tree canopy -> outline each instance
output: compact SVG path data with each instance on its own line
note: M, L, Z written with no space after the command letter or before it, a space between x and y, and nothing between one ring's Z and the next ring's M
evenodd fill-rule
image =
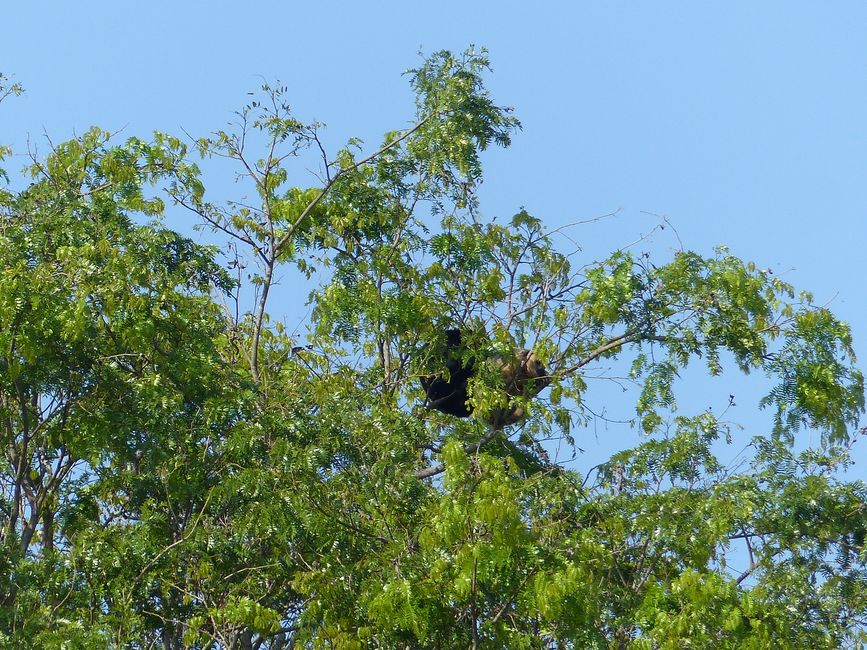
M0 417L4 445L0 471L0 646L52 648L686 648L834 648L863 642L867 600L867 487L842 477L864 408L864 389L847 324L778 277L719 248L709 256L683 249L666 260L620 250L601 261L587 260L525 209L506 222L483 218L477 197L485 148L508 145L520 122L484 87L488 64L484 50L457 55L440 51L406 74L416 101L411 127L387 133L377 148L356 140L330 154L319 123L304 123L291 113L287 88L267 85L226 130L197 139L162 133L122 141L97 127L32 159L26 184L9 183L0 195ZM760 405L772 414L772 427L751 439L745 462L733 468L718 460L733 427L722 414L682 412L676 402L677 379L688 366L708 374L763 372L770 388ZM533 398L504 391L500 373L480 362L467 387L474 417L458 419L429 408L418 379L442 369L443 333L453 327L465 332L464 359L504 358L517 348L532 349L549 373L550 388ZM634 415L637 444L582 474L550 457L551 441L577 446L591 417L586 374L601 364L618 364L637 388ZM310 306L302 328L292 331L272 306L287 282ZM208 188L208 170L215 160L229 163L240 181L232 188ZM486 414L521 407L528 416L507 428L487 425ZM0 99L22 90L0 75ZM746 571L728 568L733 552L748 558ZM811 448L797 442L806 430L822 441ZM205 243L189 235L190 225L205 230Z

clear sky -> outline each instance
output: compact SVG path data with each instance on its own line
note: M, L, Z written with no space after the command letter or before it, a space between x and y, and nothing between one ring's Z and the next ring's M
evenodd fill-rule
M523 206L553 227L619 210L619 217L575 232L590 257L634 240L657 222L645 213L666 214L677 231L657 234L648 246L663 258L680 245L709 255L718 243L814 294L852 325L863 368L867 355L864 254L867 228L867 3L850 1L608 2L453 2L255 2L189 1L111 2L4 2L0 40L0 70L24 84L27 94L0 105L0 140L24 152L28 141L40 145L44 131L57 142L93 124L143 136L155 129L205 134L223 126L263 80L285 82L299 118L325 121L335 144L357 134L375 145L384 131L405 126L412 117L412 98L401 72L419 63L418 51L461 50L471 44L488 47L494 68L489 84L499 103L513 105L524 126L510 150L490 152L481 197L485 215L507 217ZM692 395L697 405L724 407L732 386L718 383ZM581 447L633 444L636 434L613 443L610 431L580 439ZM749 426L758 394L738 395L736 419ZM853 452L865 476L867 439Z

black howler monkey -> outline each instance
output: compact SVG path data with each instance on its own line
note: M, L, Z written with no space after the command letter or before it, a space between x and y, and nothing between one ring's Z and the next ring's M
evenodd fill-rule
M460 329L451 329L446 331L446 351L445 366L448 371L448 377L436 374L421 377L421 384L427 396L429 407L455 417L469 417L473 408L467 404L468 396L467 385L469 380L475 373L476 357L467 357L462 343ZM496 359L506 393L511 397L523 396L528 399L538 395L551 381L544 366L531 350L517 349L512 359ZM485 419L488 424L498 429L521 420L526 415L524 406L520 405L509 408L496 409Z
M431 375L421 377L421 383L428 399L428 406L444 413L458 417L468 417L472 410L466 403L468 398L467 387L467 382L474 374L475 359L471 357L467 359L462 359L460 354L462 350L460 329L451 329L446 331L446 344L445 367L448 371L448 379L441 375Z

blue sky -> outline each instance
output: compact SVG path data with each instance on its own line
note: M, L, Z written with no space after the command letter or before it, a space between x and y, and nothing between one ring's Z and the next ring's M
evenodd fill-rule
M0 106L0 140L24 152L28 143L44 146L43 131L59 142L93 124L144 136L154 129L205 134L223 126L264 80L285 82L299 118L326 121L333 143L356 135L375 145L384 131L405 126L412 117L412 98L401 72L419 63L418 50L463 49L472 43L489 48L494 70L489 84L498 102L514 106L524 126L510 150L490 152L481 197L485 215L507 217L523 206L553 227L619 210L617 217L574 232L591 260L648 232L658 220L645 213L665 214L677 230L658 233L645 246L662 259L680 245L709 255L718 243L814 294L853 326L862 365L867 358L867 323L863 253L867 236L867 4L856 2L547 2L534 9L528 2L316 2L111 2L7 3L3 10L0 69L25 85L27 93ZM733 387L724 380L686 392L691 404L722 408ZM604 427L578 444L599 451L635 443L634 434L612 442ZM750 428L759 393L739 393L736 419ZM761 380L735 383L740 391L761 390ZM867 440L854 453L865 475ZM25 163L23 156L5 165L12 172Z

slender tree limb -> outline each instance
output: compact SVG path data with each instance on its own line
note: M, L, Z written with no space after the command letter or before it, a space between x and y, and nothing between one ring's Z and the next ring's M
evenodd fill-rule
M496 435L502 430L494 425L490 431L486 434L477 442L464 447L464 452L470 454L476 452L496 437ZM416 472L416 478L421 479L429 478L440 474L445 471L445 464L441 464L423 469Z
M655 335L645 335L638 333L627 332L610 339L605 343L596 348L576 364L562 371L560 374L567 376L587 365L601 356L605 353L631 343L646 341L653 341L663 343L668 342L669 338Z
M259 384L260 380L259 365L259 352L262 329L264 324L268 296L273 282L274 258L268 261L265 270L265 274L262 285L262 293L257 308L250 355L251 369L252 376L255 383Z
M130 596L134 587L149 569L153 566L167 553L173 548L187 541L195 532L199 524L210 501L213 492L213 488L208 494L196 519L188 531L179 539L165 547L152 558L137 575L130 585L129 592Z
M361 160L345 168L339 170L325 185L319 195L311 201L276 244L273 251L275 259L280 254L282 250L294 235L300 225L318 204L329 192L340 178L366 164L400 143L418 130L437 114L433 113L422 119L412 127L373 153Z

